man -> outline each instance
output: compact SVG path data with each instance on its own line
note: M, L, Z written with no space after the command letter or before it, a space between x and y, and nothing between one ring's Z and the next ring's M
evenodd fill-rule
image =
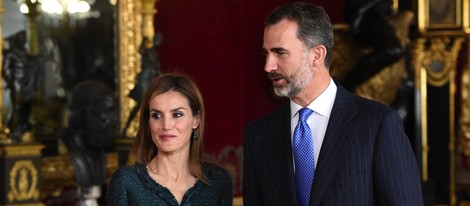
M333 41L332 25L328 16L322 8L309 4L297 2L277 8L266 20L263 46L266 56L265 70L273 84L275 93L280 96L287 97L291 100L279 109L246 125L244 132L243 198L245 206L278 205L358 205L362 206L373 205L423 205L420 179L416 160L408 139L403 130L399 115L394 111L380 104L352 94L333 81L329 74L329 70ZM299 155L298 151L302 144L297 144L299 134L296 127L304 128L303 132L309 137L299 141L309 140L313 145ZM307 125L299 123L298 111L302 108L308 108L313 111L306 121ZM313 153L308 167L303 166L302 158L309 157L308 153ZM296 189L303 183L307 183L305 189ZM308 176L298 181L300 174Z

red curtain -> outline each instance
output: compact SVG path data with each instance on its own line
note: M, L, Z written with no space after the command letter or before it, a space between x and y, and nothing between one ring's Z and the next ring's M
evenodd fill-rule
M280 5L291 1L281 0L159 0L156 6L158 11L155 17L155 31L163 34L163 42L158 51L161 61L163 72L170 71L178 71L186 73L192 76L199 86L205 99L206 117L205 150L209 156L229 169L234 174L235 193L240 194L240 175L242 156L242 135L244 125L249 121L257 118L275 109L287 99L276 98L272 91L272 87L263 70L264 62L264 57L261 52L264 20L271 10ZM332 22L342 22L343 14L343 1L316 0L310 2L324 7L331 17Z

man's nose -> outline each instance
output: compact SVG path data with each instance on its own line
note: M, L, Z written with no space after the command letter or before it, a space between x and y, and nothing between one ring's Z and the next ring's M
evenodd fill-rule
M264 71L268 73L270 73L272 71L277 69L277 62L274 60L276 59L271 56L272 55L267 55L266 58L265 66L264 67Z

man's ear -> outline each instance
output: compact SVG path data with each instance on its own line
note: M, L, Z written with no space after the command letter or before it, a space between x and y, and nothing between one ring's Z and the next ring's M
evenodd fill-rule
M325 46L321 45L317 45L319 46L312 47L310 50L310 57L309 61L312 67L316 67L319 65L324 65L324 63L327 51Z

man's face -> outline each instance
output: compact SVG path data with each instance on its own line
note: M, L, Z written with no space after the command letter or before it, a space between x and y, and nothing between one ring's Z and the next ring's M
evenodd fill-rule
M313 76L313 72L308 62L309 51L305 47L304 43L297 38L297 32L298 26L296 22L290 21L285 19L278 23L265 28L264 35L263 49L266 56L266 63L264 68L273 84L275 93L279 96L287 97L291 98L295 96L306 86Z

